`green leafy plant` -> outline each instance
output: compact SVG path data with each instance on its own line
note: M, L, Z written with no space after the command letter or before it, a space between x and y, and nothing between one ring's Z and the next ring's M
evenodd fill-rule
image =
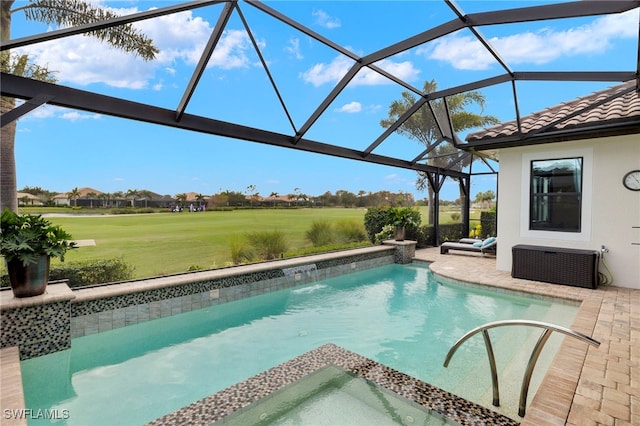
M394 236L394 226L392 225L384 225L381 231L376 234L374 240L375 244L381 244L383 241L392 239Z
M420 223L420 215L418 211L408 207L394 207L390 209L392 223L391 224L395 226L412 227L417 227Z
M1 215L0 226L1 231L0 252L7 262L18 259L26 266L36 263L41 255L46 255L53 257L58 257L63 262L66 251L76 247L75 242L70 241L71 235L58 226L52 224L40 215L20 215L6 208Z

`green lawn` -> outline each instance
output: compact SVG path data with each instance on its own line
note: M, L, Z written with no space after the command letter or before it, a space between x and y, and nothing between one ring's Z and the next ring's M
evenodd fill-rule
M128 263L135 266L135 277L146 277L187 271L193 265L204 269L228 265L231 258L229 241L250 232L278 230L285 233L288 250L308 247L312 245L305 240L305 233L315 220L325 219L332 222L347 219L363 222L366 209L354 209L328 208L287 210L281 209L247 210L170 213L130 215L59 217L48 218L52 223L60 225L72 235L75 240L94 239L97 245L84 247L68 252L66 261L121 257Z
M365 208L308 208L304 209L266 209L219 211L122 215L78 215L71 217L48 217L52 223L60 225L72 235L75 240L95 240L96 246L85 246L69 252L66 257L67 262L94 259L121 257L129 264L135 267L135 277L145 277L184 272L193 267L205 269L229 265L231 260L230 240L240 237L250 232L279 230L285 234L288 251L312 246L305 238L305 233L314 221L325 220L332 222L343 220L352 220L362 223L366 212ZM451 222L451 213L457 210L442 208L441 213L441 223ZM426 224L427 212L426 207L421 207L422 221ZM31 213L39 214L38 209L29 209ZM472 218L480 217L478 211ZM54 265L60 261L52 260Z

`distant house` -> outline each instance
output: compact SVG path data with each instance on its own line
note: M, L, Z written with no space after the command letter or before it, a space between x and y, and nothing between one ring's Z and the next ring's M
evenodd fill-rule
M626 173L640 169L640 98L634 80L544 110L520 119L520 128L515 121L502 124L467 135L468 146L480 151L493 150L500 163L498 186L498 233L497 269L507 271L512 269L512 247L519 244L593 250L600 252L603 245L608 251L604 257L614 277L614 285L640 289L640 191L629 190L622 184Z
M45 204L44 200L41 198L35 195L28 193L22 192L18 192L17 195L18 202L21 206L22 205L41 206Z
M94 201L98 201L101 194L104 194L100 191L89 187L78 188L78 199L70 197L71 190L66 193L61 193L54 196L53 201L55 205L78 206L82 206L87 207L95 204L94 207L96 207L99 205ZM97 194L94 196L89 197L89 194Z
M53 199L55 205L75 206L92 208L105 207L131 207L168 208L174 201L172 197L168 195L161 195L150 191L142 190L138 191L140 195L132 196L122 196L117 197L112 194L103 192L93 188L88 187L78 188L78 195L77 199L70 196L71 191L64 193L57 194Z

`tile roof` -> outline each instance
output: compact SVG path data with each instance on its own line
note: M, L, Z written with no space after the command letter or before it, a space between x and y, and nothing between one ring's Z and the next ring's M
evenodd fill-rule
M571 101L559 104L521 118L522 135L519 131L516 120L499 124L467 135L466 140L471 147L474 142L481 142L489 148L491 141L495 143L519 140L523 141L535 138L539 140L535 143L552 142L565 140L593 138L605 136L605 128L609 135L617 128L620 135L620 128L624 127L628 130L621 133L640 133L640 96L635 89L637 83L633 80L591 94ZM512 142L510 146L520 145Z

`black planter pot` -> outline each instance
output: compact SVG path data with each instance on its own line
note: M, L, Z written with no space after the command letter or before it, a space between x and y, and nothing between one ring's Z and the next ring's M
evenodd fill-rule
M36 296L44 293L48 282L50 261L50 257L46 255L42 255L37 262L29 265L25 267L20 259L14 259L6 263L10 280L11 286L14 296L19 298Z

